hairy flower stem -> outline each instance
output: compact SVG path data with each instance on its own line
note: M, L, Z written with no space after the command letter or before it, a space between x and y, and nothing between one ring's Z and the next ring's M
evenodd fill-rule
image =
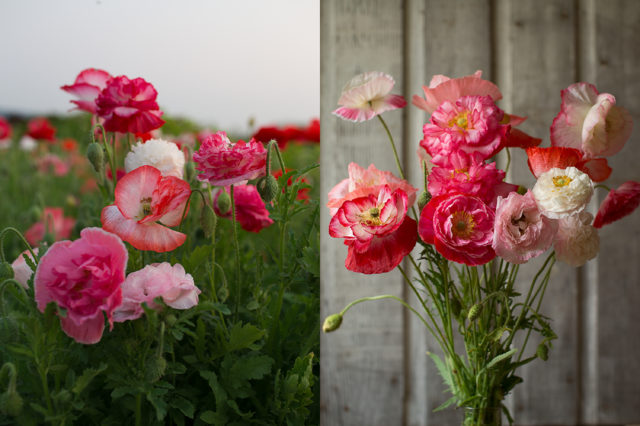
M0 233L0 261L5 262L7 261L6 256L4 252L4 240L5 236L10 232L12 232L18 236L25 246L30 253L35 263L37 258L29 243L27 241L21 232L15 228L11 227L8 227L3 229Z
M392 295L379 295L377 296L363 297L355 300L348 304L338 315L343 316L349 309L355 305L363 302L380 300L385 299L391 299L396 301L400 303L409 310L416 315L427 328L429 328L429 325L426 320L422 315L406 302L402 299L396 296Z
M237 229L236 208L234 196L234 185L230 185L230 193L232 212L232 225L234 242L235 256L236 280L236 300L234 316L234 321L237 321L239 307L241 299L241 286L240 255L238 239L237 233Z
M142 418L141 414L142 396L139 392L137 395L136 393L135 417L135 426L141 426Z
M386 123L382 117L381 115L376 115L376 116L380 121L384 128L388 136L393 152L395 159L400 175L402 179L406 180L405 174L404 174L394 141L390 131Z

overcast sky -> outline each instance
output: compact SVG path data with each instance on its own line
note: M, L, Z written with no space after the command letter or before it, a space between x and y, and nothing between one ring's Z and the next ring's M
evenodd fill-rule
M319 115L319 0L1 0L0 9L0 110L41 114L66 112L72 107L71 96L61 90L60 86L72 83L81 70L91 67L104 69L113 75L125 75L131 78L141 77L154 85L158 92L158 102L166 114L186 116L204 125L213 124L227 130L245 130L249 117L255 117L257 125L270 124L305 123Z

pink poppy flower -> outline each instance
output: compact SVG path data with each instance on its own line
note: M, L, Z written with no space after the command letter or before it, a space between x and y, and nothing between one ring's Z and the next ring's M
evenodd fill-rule
M519 264L525 263L530 259L538 256L550 248L554 240L558 226L557 221L542 215L531 192L529 190L524 196L514 192L510 193L507 198L499 198L495 216L494 235L492 246L497 255L509 262Z
M253 139L247 143L241 140L234 144L230 141L225 132L221 131L205 138L198 151L194 152L193 158L197 165L195 169L203 173L197 175L198 179L215 186L225 186L245 183L249 180L262 176L266 173L266 157L267 153L263 145Z
M426 243L434 245L437 251L449 260L473 266L485 264L497 255L492 247L495 212L479 198L462 194L454 194L432 198L422 210L419 225L419 235Z
M67 174L70 170L70 166L58 156L54 154L49 153L38 159L36 162L37 167L39 172L44 174L51 173L57 176L63 176Z
M125 271L128 257L126 248L118 237L99 228L86 228L81 231L80 238L74 241L67 240L54 243L44 256L40 259L34 279L35 299L39 310L43 313L48 303L54 301L61 308L66 309L66 317L60 317L61 327L66 334L80 343L89 344L97 343L101 338L105 326L104 319L105 313L112 329L114 309L122 302L121 285L125 278Z
M153 86L142 78L129 79L125 76L117 76L108 81L106 86L96 98L97 114L104 119L104 128L108 131L127 133L145 133L160 127L165 123L161 118L163 113L160 109L156 100L157 92Z
M176 264L172 266L167 262L150 264L138 271L130 273L122 285L122 302L113 313L113 321L122 322L129 320L134 320L142 316L144 311L141 303L146 303L147 307L158 311L162 307L153 300L160 297L165 304L175 309L188 309L198 304L198 295L202 292L195 286L193 278L190 274L186 273L182 265Z
M45 207L42 216L42 220L32 225L24 234L26 239L30 245L34 246L39 244L47 233L52 235L55 240L65 239L69 237L75 224L75 219L68 217L64 217L63 209L58 207Z
M628 111L615 105L616 101L613 95L606 93L600 94L592 84L582 82L573 84L561 92L562 100L561 111L554 119L551 128L551 142L553 146L561 146L579 149L589 158L595 157L610 156L620 151L631 135L632 127L632 120Z
M384 273L393 270L413 248L417 242L416 222L407 216L408 200L406 193L401 189L392 190L387 184L381 187L373 187L371 194L343 202L329 223L329 235L335 238L345 238L344 244L348 246L348 252L345 265L348 270L368 274Z
M107 72L99 69L89 68L80 72L72 85L65 85L60 88L78 98L77 100L71 100L70 102L76 104L76 109L86 111L94 115L97 112L96 99L100 93L107 85L112 76Z
M452 103L464 96L490 96L494 102L502 98L501 92L495 84L487 80L482 79L482 71L478 70L472 75L452 79L443 75L434 75L428 87L423 86L425 97L424 99L416 95L413 96L413 104L419 108L432 113L445 101Z
M424 138L420 144L432 158L433 163L442 166L450 166L449 156L456 151L462 151L470 154L478 152L483 160L496 154L502 147L510 128L508 125L501 124L504 114L502 110L498 108L489 96L464 96L453 103L445 100L432 115L429 123L425 124L423 128Z
M346 201L366 196L372 193L378 193L381 188L386 185L390 187L391 191L401 188L408 198L408 206L410 207L415 201L418 189L412 186L406 181L396 177L391 172L385 171L380 171L372 164L366 169L353 162L348 165L349 178L343 180L331 189L328 194L328 201L327 205L330 209L330 215L335 215L339 207Z
M264 228L270 226L274 221L269 217L269 213L255 186L251 185L234 185L234 200L236 208L236 219L242 228L248 231L257 233ZM228 219L232 219L232 213L231 208L226 213L222 214L217 205L218 198L223 190L229 194L228 188L223 188L216 193L213 204L217 215Z
M404 107L406 103L405 99L400 95L396 95L390 94L395 82L391 76L381 72L373 72L360 74L352 78L345 86L338 101L339 108L333 111L334 114L346 120L357 122L367 121L373 118L377 115L383 112Z
M115 190L115 203L103 208L101 216L102 224L104 229L114 233L137 249L164 252L173 250L184 243L186 235L168 228L179 225L190 194L190 187L188 183L178 178L171 176L163 177L159 170L151 166L144 165L128 173L118 181Z
M0 141L3 141L10 138L12 133L12 128L10 124L4 117L0 116Z
M597 230L590 224L593 218L592 214L582 210L582 212L560 219L554 247L557 259L571 266L578 267L584 265L587 261L596 257L599 251L599 238Z
M541 148L533 147L526 149L529 167L533 175L537 178L544 173L552 168L564 169L568 167L574 167L586 174L595 182L601 182L607 179L613 170L608 166L607 160L603 158L583 158L581 151L573 148L563 147L555 147Z
M27 132L28 136L34 139L39 140L45 140L51 142L55 141L55 136L56 130L49 121L49 120L43 117L37 117L29 121L27 125Z
M35 264L36 260L31 256L30 250L25 250L13 261L11 265L14 272L14 279L17 281L26 289L28 288L28 282L33 274L33 271L26 261L25 256L31 259ZM38 255L38 249L37 247L33 249L34 254Z
M620 185L617 189L611 190L601 204L593 224L594 228L600 228L605 225L612 223L632 213L640 204L640 182L629 181Z
M497 168L495 162L486 165L481 159L480 155L468 155L463 152L455 152L448 158L452 166L446 167L433 167L428 177L428 191L434 197L447 194L461 193L478 197L491 207L495 209L497 197L505 197L511 192L517 190L518 186L504 182L505 172Z

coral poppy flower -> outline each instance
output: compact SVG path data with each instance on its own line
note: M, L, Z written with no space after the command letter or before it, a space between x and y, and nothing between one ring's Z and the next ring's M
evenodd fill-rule
M560 146L569 147L581 150L587 158L610 156L620 151L631 135L632 127L632 120L630 114L623 108L616 106L616 101L613 95L606 93L600 94L592 84L581 82L572 84L561 92L562 101L561 110L554 119L551 128L551 142L553 146Z
M345 264L346 268L352 271L367 274L374 274L388 272L398 266L404 257L411 252L417 240L416 227L416 221L406 216L408 201L406 193L400 189L393 190L387 185L380 187L373 187L370 194L344 202L330 221L329 234L335 238L345 238L344 244L348 246L348 252Z
M78 149L78 144L76 140L72 138L66 138L61 141L61 147L64 151L69 152L76 152Z
M266 207L255 186L251 185L234 185L234 199L236 210L236 219L244 230L257 233L264 228L270 226L273 222ZM213 204L215 211L218 216L230 219L232 218L232 212L231 208L223 214L218 207L218 199L223 190L229 194L228 188L224 188L216 193Z
M172 176L163 177L159 170L151 166L145 165L126 174L117 184L115 190L115 203L105 207L102 211L101 217L103 228L108 231L116 234L139 250L149 250L157 252L164 252L173 250L184 243L186 235L166 227L180 225L182 217L190 192L189 184L183 180Z
M136 78L131 80L125 76L119 76L110 80L96 99L97 113L104 120L104 127L107 131L137 133L145 133L163 126L164 121L160 118L163 113L160 109L156 100L157 92L153 86L142 78Z
M454 194L432 198L422 210L419 225L419 235L427 244L433 244L438 252L448 260L473 266L485 264L494 258L496 254L492 246L495 212L479 198L462 194Z
M42 220L31 226L24 234L30 245L35 246L42 240L47 233L53 236L54 240L68 239L75 224L75 219L68 217L64 217L63 209L58 207L45 207L42 216Z
M97 110L96 99L112 77L109 73L103 70L92 68L88 68L79 73L74 82L74 84L62 86L61 89L78 98L78 100L71 100L70 102L75 104L78 110L83 110L95 115Z
M640 204L640 182L629 181L620 185L617 189L611 190L601 204L593 224L594 228L600 228L605 225L612 223L632 213Z
M45 140L51 142L55 141L55 136L56 130L49 121L49 120L43 117L38 117L29 121L27 125L27 134L32 138L38 140Z
M595 182L601 182L607 179L613 170L608 166L607 160L603 158L586 159L582 157L582 151L573 148L563 147L551 147L543 148L533 147L526 149L529 167L533 175L537 178L545 172L552 168L564 169L568 167L574 167L586 174Z
M84 228L80 234L80 238L74 241L67 240L54 243L40 260L34 278L35 299L39 310L43 313L48 303L54 302L61 308L66 309L66 317L60 317L61 327L65 333L80 343L93 344L100 340L105 326L104 313L113 327L113 311L122 302L121 285L124 280L128 254L123 242L115 235L98 228Z
M230 141L225 132L221 131L205 138L198 151L194 152L193 159L197 164L196 169L202 173L197 175L198 179L215 186L226 186L234 184L241 184L247 181L264 175L266 171L266 160L267 152L261 143L253 139L247 142L240 140L234 144Z
M360 74L352 78L345 86L338 101L339 108L333 111L334 114L346 120L357 122L367 121L373 118L377 115L383 112L404 107L406 103L405 99L400 95L396 95L390 94L395 82L391 76L381 72L373 72Z

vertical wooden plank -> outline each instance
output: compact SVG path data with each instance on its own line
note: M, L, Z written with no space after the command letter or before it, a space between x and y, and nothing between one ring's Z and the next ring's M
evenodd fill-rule
M508 112L529 117L520 128L531 135L545 139L542 146L549 146L549 126L560 108L560 90L574 82L576 63L575 14L573 2L562 0L523 0L516 3L506 0L497 0L495 16L498 20L496 42L497 83L502 88L505 99L501 105ZM541 312L552 318L552 327L558 336L547 362L536 360L518 371L525 382L518 386L511 397L512 412L518 424L575 424L579 405L577 389L579 359L577 351L577 295L578 277L575 268L556 263ZM522 150L511 149L511 169L508 176L510 181L531 188L535 181L526 164L526 155ZM537 259L520 268L518 287L525 292L543 259ZM538 341L528 342L527 353L534 354ZM524 340L520 339L514 343L515 348L521 346Z
M328 190L347 176L347 166L352 160L365 167L374 162L379 169L395 171L395 164L383 129L377 120L356 124L341 120L331 114L340 95L341 89L350 78L361 72L377 70L393 75L397 83L396 93L401 92L403 63L402 32L403 9L401 0L326 0L321 2L321 165L321 203L326 206ZM340 330L321 337L321 423L326 426L343 425L400 425L403 418L403 326L401 306L388 301L359 305L348 313ZM330 217L327 209L322 208L321 220L321 317L340 311L347 303L359 297L381 294L402 295L401 277L396 272L380 275L368 276L347 271L344 266L346 249L341 240L330 238L327 230ZM399 144L402 139L402 111L391 111L384 116Z
M597 330L587 329L587 333L594 333L598 351L589 355L596 358L593 362L597 370L595 390L597 400L596 409L591 411L586 421L592 424L611 424L640 423L640 355L640 238L640 214L636 214L600 229L600 252L597 260L588 271L587 284L592 286L597 294L593 303L597 320ZM594 45L583 47L590 50L593 61L592 81L600 92L614 93L618 105L627 109L634 118L634 129L631 137L621 152L611 158L609 164L614 169L608 184L612 189L629 180L640 181L640 144L640 58L639 51L640 29L640 2L627 0L616 0L605 2L590 2L593 9ZM605 191L597 191L597 204L605 197Z
M433 74L442 74L452 77L460 77L474 73L478 69L482 69L486 78L490 78L491 52L490 5L488 0L470 2L463 0L421 0L409 3L407 33L405 37L407 41L406 74L406 96L409 100L414 94L423 95L422 85L427 87ZM461 422L462 414L460 410L449 409L436 413L432 411L450 397L442 380L426 351L440 352L437 343L420 322L409 316L408 329L409 336L407 349L411 362L407 367L407 417L409 425L433 425L456 424ZM416 186L422 187L423 178L415 153L422 138L422 126L429 120L429 114L410 105L407 112L406 132L407 164L409 179ZM414 306L419 306L415 299L411 297Z

